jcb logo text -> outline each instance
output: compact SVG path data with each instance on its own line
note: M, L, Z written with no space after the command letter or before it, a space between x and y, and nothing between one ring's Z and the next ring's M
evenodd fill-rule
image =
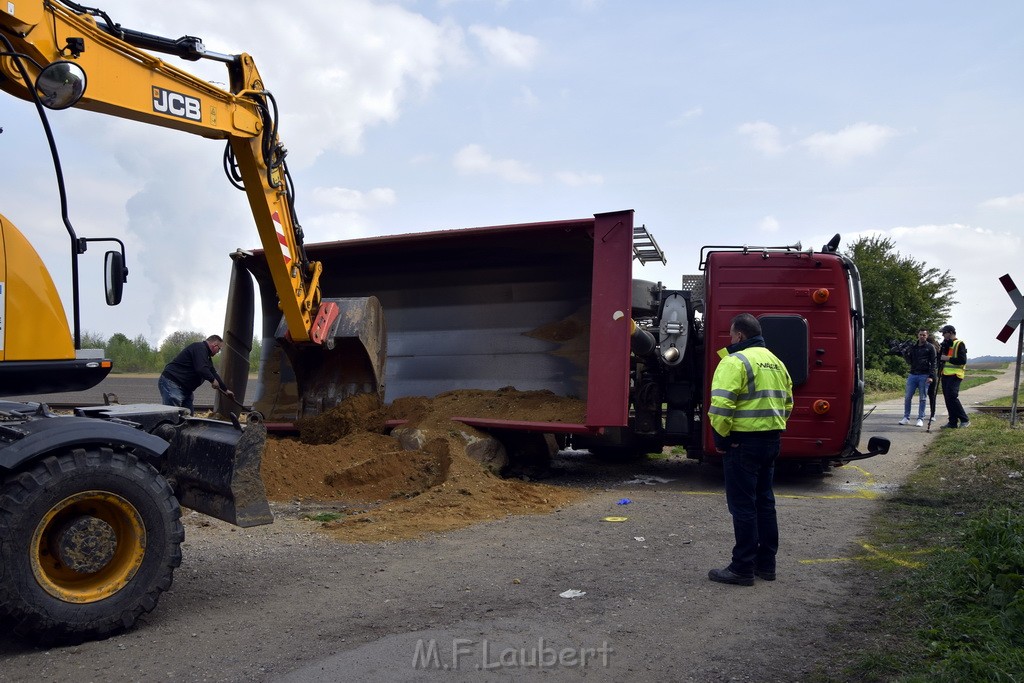
M196 121L202 121L200 100L196 98L160 88L153 87L153 108L156 112Z

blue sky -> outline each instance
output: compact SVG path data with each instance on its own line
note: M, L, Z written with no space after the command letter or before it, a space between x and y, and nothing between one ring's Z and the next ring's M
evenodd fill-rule
M170 37L199 35L211 51L251 53L280 107L282 137L296 184L299 215L309 241L580 217L632 207L668 255L668 266L634 266L634 276L673 284L696 269L703 244L822 245L838 232L845 244L867 233L891 237L901 253L953 274L958 290L952 319L972 354L1012 355L1017 347L994 339L1014 309L997 278L1007 272L1024 287L1024 95L1020 84L1024 61L1024 4L1017 2L732 2L561 0L294 1L285 6L263 0L153 3L101 0L97 4L123 26ZM229 186L220 169L221 143L85 112L69 111L51 114L68 179L72 221L82 236L116 235L128 243L130 276L123 305L110 310L101 302L100 254L88 253L83 264L83 330L144 336L154 344L174 329L221 330L231 251L259 244L243 195ZM40 126L28 104L6 96L0 105L0 153L26 169L0 188L3 213L31 237L69 302L67 248ZM223 83L220 65L179 63L188 70Z

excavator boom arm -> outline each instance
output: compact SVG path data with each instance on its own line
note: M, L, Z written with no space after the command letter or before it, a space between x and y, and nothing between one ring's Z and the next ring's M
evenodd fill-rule
M31 100L34 80L43 66L64 59L79 65L89 76L85 93L75 107L227 141L250 205L292 342L312 342L320 300L319 282L320 264L307 261L291 198L284 151L276 135L273 104L250 54L222 55L207 53L199 40L189 36L172 41L101 22L74 3L62 3L51 0L24 0L0 5L0 42L5 43L0 61L0 89L21 98ZM136 45L173 53L188 59L210 57L227 64L231 91L221 89L160 59ZM27 83L21 67L26 67L30 79Z

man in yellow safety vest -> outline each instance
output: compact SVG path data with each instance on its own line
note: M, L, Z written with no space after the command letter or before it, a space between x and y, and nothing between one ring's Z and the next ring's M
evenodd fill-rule
M748 312L733 317L730 328L731 344L718 352L722 358L713 375L708 416L712 428L716 451L723 454L726 499L733 521L735 540L731 562L726 568L709 570L709 579L716 582L748 586L753 585L755 576L767 581L775 580L779 535L773 489L774 465L780 451L781 437L793 407L793 383L785 365L766 347L758 320Z
M948 324L940 328L943 338L939 354L941 385L948 418L947 424L942 425L941 429L952 429L970 426L970 421L958 397L960 385L965 376L965 370L967 362L967 352L966 345L960 340L956 338L956 330L954 326Z

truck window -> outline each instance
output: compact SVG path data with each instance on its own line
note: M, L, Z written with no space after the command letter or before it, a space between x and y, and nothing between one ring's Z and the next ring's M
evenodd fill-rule
M807 322L801 315L776 315L766 314L758 318L761 325L766 347L784 363L791 376L794 386L799 386L808 379L809 335Z

